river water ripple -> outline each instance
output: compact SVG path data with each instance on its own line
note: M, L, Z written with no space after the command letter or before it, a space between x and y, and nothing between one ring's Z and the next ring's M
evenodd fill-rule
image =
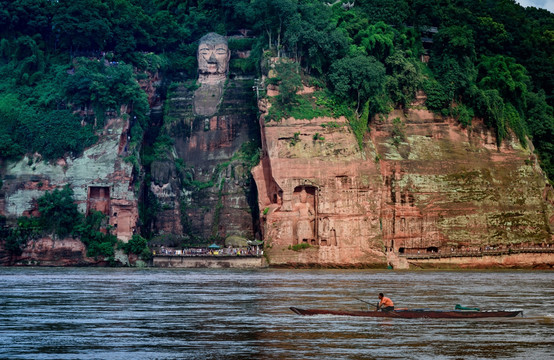
M416 272L356 270L294 270L142 269L54 268L0 268L0 359L350 359L554 359L554 273L518 271L420 271ZM289 307L344 309L360 309L365 306L356 296L376 304L378 291L392 298L397 307L449 309L458 304L485 308L524 309L524 317L508 319L454 320L434 319L379 319L331 316L302 317L290 312Z

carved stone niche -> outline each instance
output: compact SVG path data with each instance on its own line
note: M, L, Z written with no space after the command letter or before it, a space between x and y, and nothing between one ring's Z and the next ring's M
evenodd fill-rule
M313 245L318 245L317 228L317 203L316 199L317 195L317 187L302 185L295 188L293 192L292 201L293 205L292 212L296 214L293 221L293 244L306 243Z
M87 203L87 214L94 210L94 211L98 211L106 215L110 214L110 186L89 186L88 190Z

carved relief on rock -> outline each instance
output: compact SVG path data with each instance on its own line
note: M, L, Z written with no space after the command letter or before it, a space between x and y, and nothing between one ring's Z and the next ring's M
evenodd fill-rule
M226 38L213 32L200 38L197 55L198 69L197 89L193 92L186 86L179 86L170 95L167 115L176 120L168 126L167 132L173 139L172 158L165 162L158 160L152 164L152 181L150 189L162 208L156 215L151 224L153 233L175 235L179 238L219 239L231 236L254 238L258 219L253 219L251 206L255 205L255 193L250 187L250 173L244 170L243 161L234 156L246 142L254 142L258 133L256 119L257 112L253 106L255 95L252 90L252 79L227 79L229 67L230 53Z
M413 256L461 251L479 251L488 247L530 246L534 244L551 244L554 207L546 194L553 193L533 160L531 152L519 146L516 140L506 141L498 148L493 133L479 119L474 119L471 130L463 128L452 119L438 117L428 111L409 109L405 111L393 111L386 119L376 119L372 124L371 137L364 140L364 150L347 146L357 142L340 119L283 119L279 122L261 122L264 159L253 171L258 190L267 255L272 264L331 264L335 265L374 264L385 261L398 267L398 255ZM391 140L397 117L404 124L405 142L397 146ZM315 184L314 203L310 199L310 192L302 186L308 184ZM292 245L306 243L314 246L298 251ZM324 135L325 141L311 141L316 134ZM335 123L332 129L321 125Z
M198 82L201 86L195 91L194 100L194 110L197 115L206 116L211 116L217 111L217 107L222 99L224 82L226 80L229 66L230 52L226 38L216 33L208 33L200 39L197 55L198 65Z
M294 221L293 229L294 233L294 244L307 243L312 245L316 245L317 235L315 231L316 227L316 220L317 216L316 209L316 188L312 186L299 186L295 188L293 195L294 200L293 211L296 215Z
M226 38L214 32L207 34L200 39L197 55L198 63L199 83L212 83L224 81L227 75L230 57L230 52Z

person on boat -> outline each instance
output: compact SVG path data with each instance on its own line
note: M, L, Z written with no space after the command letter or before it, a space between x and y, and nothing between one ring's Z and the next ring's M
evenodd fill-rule
M377 310L386 311L393 311L394 309L394 305L391 299L387 297L385 297L383 293L379 293L379 297L380 301L378 305L377 306Z

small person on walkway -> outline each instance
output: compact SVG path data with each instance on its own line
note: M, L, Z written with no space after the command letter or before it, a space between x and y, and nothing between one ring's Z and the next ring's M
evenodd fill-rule
M385 297L383 293L379 293L379 297L380 301L378 305L377 304L377 309L383 311L393 311L394 309L394 305L391 299L387 297Z

